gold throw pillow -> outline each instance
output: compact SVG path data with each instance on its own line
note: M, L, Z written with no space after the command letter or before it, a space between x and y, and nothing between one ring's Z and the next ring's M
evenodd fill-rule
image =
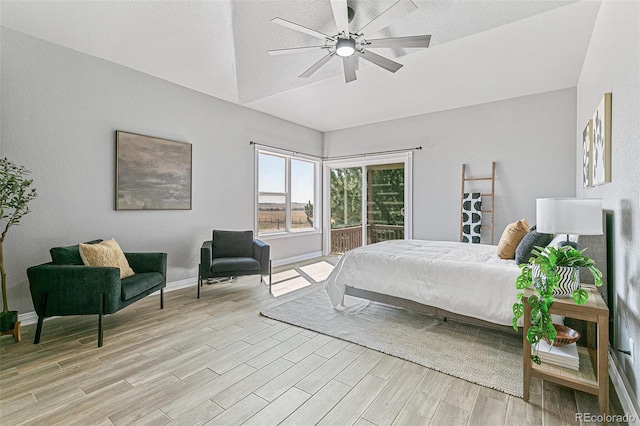
M110 267L116 267L120 269L120 279L129 277L135 274L131 268L123 252L118 244L113 238L96 244L79 244L79 252L85 266Z
M505 229L498 244L497 253L498 256L503 259L514 259L517 247L522 239L530 230L529 225L525 218L516 222L509 224Z

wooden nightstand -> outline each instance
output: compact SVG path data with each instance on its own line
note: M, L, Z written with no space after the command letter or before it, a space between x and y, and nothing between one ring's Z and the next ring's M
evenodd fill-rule
M537 377L564 386L592 394L597 395L602 416L607 416L609 409L608 347L609 333L608 325L609 309L594 285L583 284L580 286L589 293L589 300L584 305L576 305L572 298L555 300L549 313L587 321L587 347L578 347L580 362L580 370L576 371L542 362L541 366L533 363L530 357L531 347L523 331L523 399L528 402L531 377ZM533 289L529 288L525 292L523 299L525 309L523 330L527 330L530 325L530 306L527 298L533 294Z

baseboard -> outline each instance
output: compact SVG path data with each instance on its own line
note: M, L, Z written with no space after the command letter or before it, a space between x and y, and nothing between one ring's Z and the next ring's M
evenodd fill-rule
M34 310L23 314L19 314L17 320L21 322L21 326L26 325L33 324L37 323L38 319L38 317Z
M193 277L167 283L165 288L165 292L168 292L185 288L190 287L194 287L197 281L197 277ZM21 323L21 326L37 323L38 317L34 310L30 312L24 313L18 315L18 319ZM159 294L159 291L156 292L151 294ZM44 320L50 319L49 317Z
M638 416L638 410L636 406L636 399L627 380L623 374L620 374L620 369L616 358L609 353L609 374L614 388L618 396L626 417L625 421L630 425L640 425L640 420Z
M184 279L167 283L165 288L165 292L168 292L184 288L191 287L195 287L197 280L197 276Z
M312 259L322 257L322 251L316 251L318 252L313 252L300 255L292 257L275 260L272 261L272 266L275 267L294 263L298 262Z

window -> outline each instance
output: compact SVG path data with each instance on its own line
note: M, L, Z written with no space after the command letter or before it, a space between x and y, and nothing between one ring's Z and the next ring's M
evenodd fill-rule
M316 210L314 206L316 199L316 186L319 162L272 152L258 151L257 168L258 183L257 181L257 225L258 235L264 235L313 230L317 229Z

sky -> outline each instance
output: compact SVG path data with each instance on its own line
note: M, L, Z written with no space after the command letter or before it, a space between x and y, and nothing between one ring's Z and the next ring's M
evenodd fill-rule
M291 159L291 199L292 203L306 203L310 200L313 204L314 198L313 192L314 188L314 163L295 159ZM272 155L259 154L259 192L285 192L285 158ZM278 197L261 197L260 202L284 202Z

